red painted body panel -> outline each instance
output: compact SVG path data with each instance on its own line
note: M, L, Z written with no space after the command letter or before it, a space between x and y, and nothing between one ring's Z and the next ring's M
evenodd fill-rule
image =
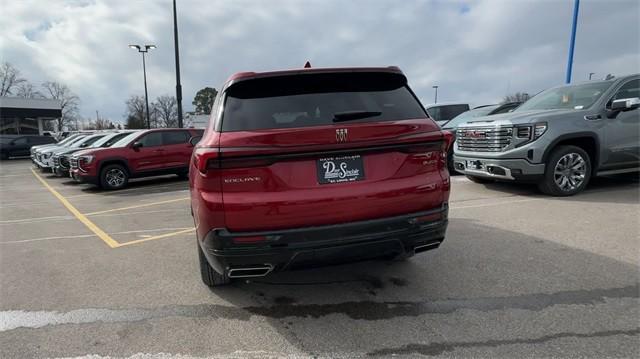
M198 146L220 149L220 157L253 156L276 156L280 154L315 153L307 157L279 160L264 166L228 169L212 169L202 173L192 165L191 170L192 202L200 239L212 228L226 228L232 231L256 231L324 225L387 217L441 207L448 200L449 192L448 173L441 163L441 149L443 135L434 122L427 118L392 122L340 124L292 129L228 132L208 132ZM365 179L361 181L333 184L318 184L316 162L325 151L344 150L357 152L361 148L392 145L403 143L432 143L432 149L422 153L404 153L398 150L380 151L363 155ZM335 128L346 128L349 132L349 142L337 144L335 140ZM246 177L257 180L233 182Z

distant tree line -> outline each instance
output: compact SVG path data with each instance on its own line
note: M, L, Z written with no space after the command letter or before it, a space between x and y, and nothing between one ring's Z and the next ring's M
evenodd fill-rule
M502 103L519 102L525 102L531 97L528 93L524 92L516 92L516 93L505 96Z
M94 119L89 118L83 119L79 113L80 99L67 85L53 81L47 81L37 86L22 77L20 70L8 62L3 62L0 67L0 96L41 99L55 99L61 101L62 117L55 122L55 127L45 128L45 130L56 131L86 129L93 129L97 130L122 128L122 126L107 119L98 117ZM151 128L170 127L178 127L177 99L170 95L161 95L149 104L149 115ZM125 127L131 129L147 128L145 101L143 96L133 95L126 100L125 119ZM209 114L218 92L215 88L205 87L197 92L192 103L194 110L191 114L200 115ZM49 126L51 122L46 121L45 126Z
M23 98L48 99L55 99L61 101L62 116L56 122L56 128L45 128L48 130L61 131L66 128L71 130L76 129L79 118L79 108L80 100L78 96L71 91L66 85L53 81L47 81L42 83L39 88L35 86L26 79L22 77L20 70L15 67L9 62L3 62L0 66L0 96L11 96ZM45 125L49 125L50 121L45 121Z
M174 96L166 95L158 97L149 104L149 116L151 128L173 128L178 126L177 101ZM125 114L126 128L133 129L147 128L145 100L144 96L132 95L127 100Z
M168 95L161 95L149 104L149 120L151 128L170 128L178 126L177 100L174 96ZM147 128L146 113L146 109L144 96L136 95L131 95L126 102L126 108L124 116L126 124L126 128L133 129ZM205 114L209 114L218 92L215 88L205 87L197 92L195 97L192 103L195 108L193 114L200 115Z

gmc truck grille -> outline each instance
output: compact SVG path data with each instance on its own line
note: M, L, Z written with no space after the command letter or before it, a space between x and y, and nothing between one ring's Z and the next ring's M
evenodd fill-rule
M59 160L59 166L64 169L68 169L69 167L69 161L68 157L60 157Z
M484 152L500 152L502 151L511 144L513 133L513 127L489 127L487 128L458 128L456 134L456 139L459 149L463 151Z

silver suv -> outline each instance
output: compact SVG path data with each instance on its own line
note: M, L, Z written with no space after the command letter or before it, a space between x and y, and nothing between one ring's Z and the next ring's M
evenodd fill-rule
M495 180L536 182L542 192L556 196L568 196L578 193L586 187L592 175L603 175L639 171L640 165L640 73L605 81L596 81L552 88L540 93L510 113L479 118L458 127L454 151L454 167L473 181L481 183Z

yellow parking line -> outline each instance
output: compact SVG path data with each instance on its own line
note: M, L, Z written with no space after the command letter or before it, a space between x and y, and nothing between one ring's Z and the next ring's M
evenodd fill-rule
M71 213L89 229L94 233L101 239L110 247L115 248L121 245L106 233L91 221L83 214L79 211L63 196L52 187L39 175L32 169L30 170L36 178L64 205Z
M123 243L119 243L119 247L145 242L153 240L165 238L174 236L190 232L195 231L195 228L188 228L190 229L186 229L174 232L161 235L154 236L142 239L127 242Z
M123 211L126 210L139 208L159 205L162 204L171 203L180 201L184 201L189 199L189 197L185 197L183 198L174 199L156 202L147 203L139 205L125 207L117 208L106 210L87 213L85 214L88 216L119 211Z

